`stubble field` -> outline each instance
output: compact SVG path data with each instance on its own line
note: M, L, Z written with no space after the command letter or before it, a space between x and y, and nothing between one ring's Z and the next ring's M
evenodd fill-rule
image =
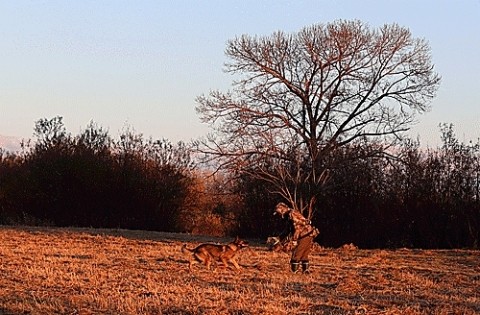
M19 227L0 227L0 314L233 314L476 314L480 314L480 252L467 250L358 250L354 248L328 249L316 247L311 257L312 271L310 275L292 274L288 272L289 255L282 253L272 253L261 243L251 242L251 247L242 250L237 259L242 267L241 271L217 269L214 273L197 264L193 273L188 270L188 256L180 251L185 242L191 247L205 241L226 243L230 239L211 239L188 235L118 230L65 229Z

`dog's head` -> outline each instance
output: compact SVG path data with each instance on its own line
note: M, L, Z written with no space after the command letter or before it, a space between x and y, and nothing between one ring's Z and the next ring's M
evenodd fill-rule
M283 251L284 247L281 241L280 237L268 237L266 243L268 246L269 250L274 252Z
M290 237L282 238L277 236L275 237L268 237L266 243L267 244L270 251L277 252L288 252L292 250L291 242L290 241Z
M241 239L237 236L233 242L237 247L241 249L242 248L250 246L248 245L250 244L246 241Z
M276 245L277 244L281 242L280 237L276 237L277 236L273 237L268 237L266 243L267 245L272 246Z

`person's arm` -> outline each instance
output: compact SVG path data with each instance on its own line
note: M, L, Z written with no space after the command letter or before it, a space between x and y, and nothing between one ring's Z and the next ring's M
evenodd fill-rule
M299 239L301 231L301 227L295 225L294 231L292 239L293 241L297 241Z
M281 234L280 233L279 237L282 242L293 234L294 231L293 226L291 221L287 220L286 219L285 224L286 222L285 227Z

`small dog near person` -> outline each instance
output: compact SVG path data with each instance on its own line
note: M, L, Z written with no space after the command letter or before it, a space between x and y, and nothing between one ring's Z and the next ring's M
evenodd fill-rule
M210 270L211 265L217 262L222 262L224 268L227 268L230 262L237 270L241 268L236 261L235 257L240 249L248 247L248 242L236 237L235 240L225 245L219 244L204 243L192 249L187 248L185 243L182 248L182 252L189 252L193 253L192 257L189 262L189 267L190 271L193 271L193 265L197 263L202 263Z
M266 243L268 245L269 251L276 252L283 252L287 253L292 251L293 247L293 243L290 236L284 237L276 236L274 237L268 237Z

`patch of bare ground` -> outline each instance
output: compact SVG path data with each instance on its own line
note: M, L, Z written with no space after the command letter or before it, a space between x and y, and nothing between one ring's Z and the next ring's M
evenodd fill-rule
M288 272L288 254L268 252L262 243L243 250L238 257L242 271L228 270L207 271L204 266L196 265L193 274L188 271L188 257L180 251L184 242L193 246L205 241L228 242L228 239L212 239L179 234L115 230L59 229L20 227L0 227L0 314L229 314L233 315L248 314L480 314L480 252L467 250L359 250L355 248L331 249L316 248L311 258L312 275L293 275Z

